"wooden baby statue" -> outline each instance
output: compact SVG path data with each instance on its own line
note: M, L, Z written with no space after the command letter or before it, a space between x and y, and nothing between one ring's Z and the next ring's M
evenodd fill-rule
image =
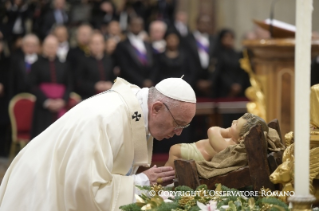
M212 127L208 129L208 139L201 140L195 143L187 144L188 143L177 144L172 146L169 152L169 158L165 165L166 166L172 166L174 169L174 160L182 158L186 160L205 161L210 161L216 154L225 149L229 146L238 144L242 140L244 136L251 128L257 124L261 124L263 132L268 132L268 127L265 121L261 118L257 116L250 113L246 113L241 117L237 120L234 120L229 128Z

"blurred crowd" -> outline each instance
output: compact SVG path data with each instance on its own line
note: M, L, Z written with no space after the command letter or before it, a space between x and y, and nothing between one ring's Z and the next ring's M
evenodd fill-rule
M8 104L11 98L20 93L28 92L34 94L37 99L34 111L31 138L39 134L62 114L71 92L76 92L83 100L111 88L116 77L120 76L128 81L141 87L151 87L161 80L168 77L182 77L191 84L199 98L206 99L211 99L244 97L244 91L250 85L248 75L240 67L239 60L242 56L241 52L237 52L234 47L235 33L229 29L224 29L215 34L209 34L212 25L210 16L200 14L196 19L196 29L191 31L188 25L188 14L181 11L176 11L176 0L160 0L154 1L126 0L118 7L110 0L10 0L1 0L0 13L0 147L0 156L6 156L8 145L6 141L10 135L10 121L8 115Z

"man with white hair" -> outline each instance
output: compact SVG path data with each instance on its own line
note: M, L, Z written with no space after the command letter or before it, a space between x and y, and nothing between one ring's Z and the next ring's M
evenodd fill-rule
M11 87L11 95L15 95L19 93L25 92L29 92L28 86L27 83L27 76L30 72L31 68L31 65L36 62L38 58L38 54L40 45L39 40L37 36L33 34L28 34L23 37L22 42L22 53L16 54L13 58L11 64L11 82L12 80Z
M75 107L54 123L46 130L30 142L16 157L7 171L0 188L0 210L13 210L17 211L28 210L45 210L110 211L119 210L120 206L134 202L135 185L151 185L158 183L165 185L171 183L175 173L171 167L152 167L142 173L135 175L139 166L150 166L152 158L153 137L159 140L168 139L176 135L180 135L183 129L188 127L195 114L196 106L196 99L194 91L189 84L180 78L171 78L163 80L154 87L142 89L118 77L111 90L104 92L86 100Z
M165 51L166 43L164 39L163 40L166 31L167 29L167 25L162 21L156 20L158 21L153 21L150 25L149 33L150 37L150 42L151 40L153 50L155 54L161 53Z
M71 82L67 63L62 63L57 57L58 41L56 37L52 35L48 35L45 39L42 47L43 51L43 55L31 66L31 70L28 76L28 82L30 87L30 91L36 96L36 101L33 114L33 119L31 133L31 137L34 138L65 113L65 107L68 101L71 89Z

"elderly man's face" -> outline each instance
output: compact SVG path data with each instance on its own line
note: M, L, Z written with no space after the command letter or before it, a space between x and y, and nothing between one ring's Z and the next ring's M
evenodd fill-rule
M22 48L24 53L27 54L33 54L38 52L39 50L39 42L35 39L30 38L28 39L23 41L22 44Z
M89 45L91 53L94 55L98 55L103 53L104 49L104 39L102 35L100 34L96 34L92 36L91 40Z
M66 28L64 27L59 27L55 29L54 33L57 38L60 44L61 43L66 42L68 39L68 32Z
M88 26L82 26L78 29L77 36L77 40L78 44L83 45L88 45L90 41L92 33L92 29Z
M175 106L170 108L168 104L168 110L163 102L157 101L150 106L149 111L149 130L152 136L158 140L168 139L176 135L180 135L183 129L179 129L175 130L176 126L184 126L190 123L194 116L196 111L196 104L192 103L185 103L181 102L179 106Z
M56 55L58 47L58 41L56 37L52 36L49 35L44 41L43 46L43 53L46 57L50 58L54 58Z

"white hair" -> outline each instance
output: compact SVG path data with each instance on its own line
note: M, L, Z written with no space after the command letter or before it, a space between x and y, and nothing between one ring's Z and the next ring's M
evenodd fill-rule
M26 43L27 41L32 40L36 42L38 45L40 43L39 38L34 34L28 34L24 36L22 40L22 43Z
M155 87L150 87L152 88L149 88L148 102L150 103L154 103L154 102L158 101L162 102L166 104L171 108L179 106L184 102L180 101L179 101L166 96L159 92Z
M167 26L165 22L157 20L155 21L153 21L150 25L150 27L151 31L155 26L159 26L164 30L162 31L166 31L167 30Z

